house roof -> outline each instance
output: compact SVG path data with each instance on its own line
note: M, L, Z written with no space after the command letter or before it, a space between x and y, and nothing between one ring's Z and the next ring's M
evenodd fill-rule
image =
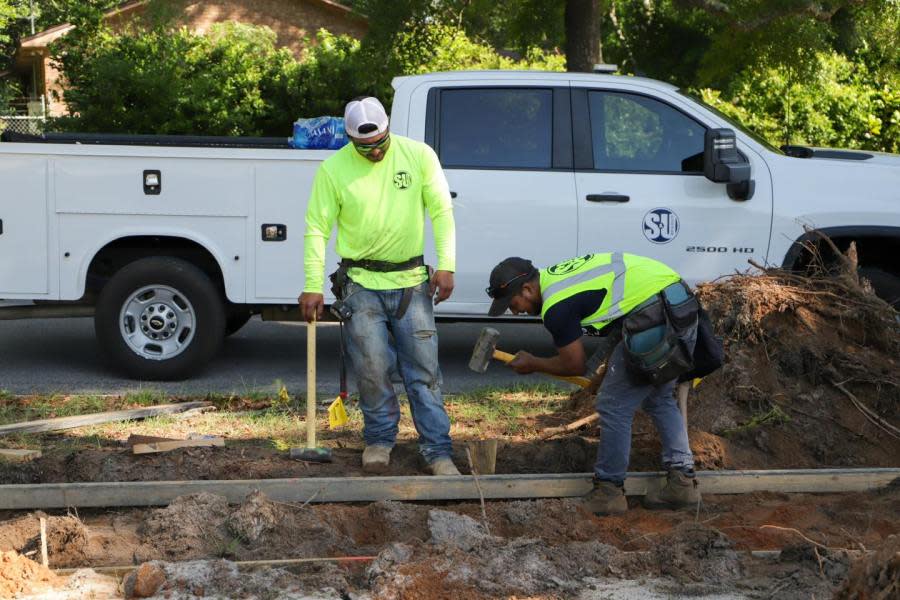
M75 25L68 23L63 23L26 37L21 38L15 54L14 70L22 72L31 69L36 57L46 56L50 45L74 29ZM367 17L355 11L351 8L333 0L305 0L333 12L338 12L351 19L367 23ZM148 4L150 0L134 0L120 5L104 14L104 19L128 18L130 14L142 10Z
M29 50L45 48L55 41L62 37L76 27L72 24L64 23L27 37L22 38L19 45L20 49ZM147 4L149 0L138 0L120 6L105 13L104 18L110 18L125 15Z
M71 24L65 23L50 28L27 37L21 38L19 46L20 51L41 51L76 27ZM124 16L147 5L150 0L137 0L122 5L104 14L104 19ZM367 21L366 17L346 6L332 0L307 0L321 5L329 9L343 13L347 16Z

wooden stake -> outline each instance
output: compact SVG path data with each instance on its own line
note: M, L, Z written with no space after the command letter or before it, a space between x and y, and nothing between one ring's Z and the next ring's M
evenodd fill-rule
M44 517L40 517L40 532L41 552L42 564L45 568L49 566L47 539L47 519Z
M479 475L490 475L495 473L498 442L497 438L487 440L473 440L467 441L467 454L470 458L471 466Z
M487 516L483 491L480 482L477 469L473 461L472 454L468 445L466 448L466 453L468 461L476 487L478 491L484 527L486 532L490 536L490 530Z

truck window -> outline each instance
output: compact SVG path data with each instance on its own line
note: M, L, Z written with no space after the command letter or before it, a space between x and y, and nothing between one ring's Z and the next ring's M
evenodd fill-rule
M594 162L594 169L606 171L687 173L702 173L705 128L673 107L649 97L633 94L599 91L593 91L588 94Z
M552 140L553 92L549 89L523 88L517 89L499 88L442 90L440 97L438 153L444 168L497 168L550 169L552 161Z

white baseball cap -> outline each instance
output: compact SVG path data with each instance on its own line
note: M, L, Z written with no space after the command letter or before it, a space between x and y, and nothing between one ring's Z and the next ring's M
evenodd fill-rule
M378 99L371 97L367 97L349 102L346 106L344 115L345 129L348 135L357 139L363 140L378 136L388 130L389 120L384 108Z

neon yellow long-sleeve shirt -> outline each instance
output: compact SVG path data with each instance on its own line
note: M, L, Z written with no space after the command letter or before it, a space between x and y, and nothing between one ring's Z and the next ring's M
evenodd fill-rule
M428 145L391 133L391 144L381 162L372 162L362 156L349 144L324 161L316 173L307 210L304 252L305 292L319 293L323 292L325 251L333 226L337 223L336 253L343 258L402 262L424 253L424 216L426 208L432 221L439 270L455 271L455 229L449 187L436 154ZM419 267L405 271L382 273L350 268L349 275L353 281L369 289L396 289L416 286L427 278L425 267Z

